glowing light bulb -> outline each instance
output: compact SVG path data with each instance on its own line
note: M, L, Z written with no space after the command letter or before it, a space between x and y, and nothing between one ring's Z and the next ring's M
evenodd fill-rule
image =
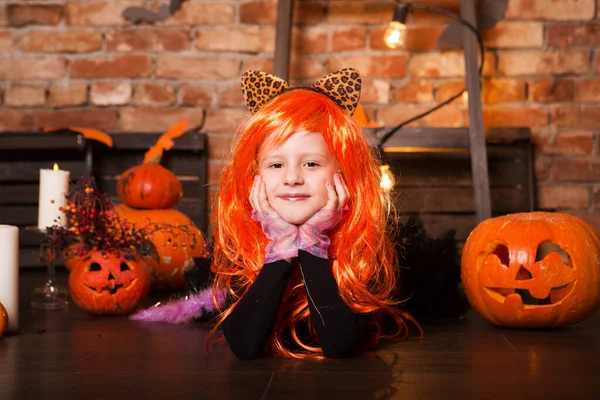
M384 33L384 42L389 48L394 49L404 46L406 39L406 33L407 29L405 24L397 21L390 21L388 27Z
M386 191L388 191L392 190L395 185L395 179L389 165L381 165L380 168L381 176L380 187Z
M466 91L464 91L462 95L462 98L463 104L467 105L468 103L469 98L468 96L468 92Z

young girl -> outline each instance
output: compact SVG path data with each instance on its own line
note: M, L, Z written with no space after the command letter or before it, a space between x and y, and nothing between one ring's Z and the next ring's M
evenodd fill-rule
M243 94L253 114L245 123L222 177L216 213L215 248L213 265L215 294L225 289L233 301L220 315L211 335L220 327L234 354L242 359L250 359L271 353L294 358L333 358L342 357L375 345L382 336L403 338L408 334L405 319L412 320L410 316L392 307L397 275L396 254L387 233L391 205L388 197L380 187L379 165L373 150L368 145L359 126L351 117L358 103L361 86L360 74L354 69L344 69L326 76L310 87L292 87L283 80L263 72L248 71L242 77ZM382 318L385 314L394 318L398 329L385 336Z

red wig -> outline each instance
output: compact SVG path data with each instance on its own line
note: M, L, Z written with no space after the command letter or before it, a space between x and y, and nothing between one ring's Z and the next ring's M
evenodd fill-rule
M337 161L349 190L349 213L332 236L329 251L333 274L338 285L341 297L354 312L363 314L372 313L369 345L374 346L381 337L404 338L407 334L406 319L414 321L410 316L392 307L397 303L391 298L397 288L397 256L388 234L393 213L389 197L380 187L379 163L372 148L368 145L359 125L338 106L326 96L310 90L294 89L277 96L245 121L228 163L223 172L216 211L213 217L216 221L214 261L211 269L215 274L214 289L227 289L234 300L230 307L222 311L210 337L232 311L255 280L264 262L264 250L268 242L259 224L250 218L252 209L248 198L253 179L258 172L258 160L262 145L267 138L276 145L282 143L297 131L321 132L329 149ZM289 358L323 358L310 324L307 297L300 274L293 271L284 295L276 323L265 350ZM305 343L296 334L296 325L303 321L308 321L314 343ZM398 329L387 335L383 333L381 315L391 315L397 323ZM287 348L282 336L288 328L294 340L305 351L300 352Z

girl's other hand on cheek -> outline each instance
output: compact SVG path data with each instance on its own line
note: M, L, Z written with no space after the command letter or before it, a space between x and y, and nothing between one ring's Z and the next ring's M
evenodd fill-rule
M342 209L347 203L349 199L349 191L345 182L341 174L336 172L333 176L333 184L329 179L326 183L326 188L328 196L328 201L324 208L330 210Z
M266 191L264 183L257 174L254 179L250 192L249 199L251 205L254 210L259 211L270 211L271 209L270 205L267 199Z

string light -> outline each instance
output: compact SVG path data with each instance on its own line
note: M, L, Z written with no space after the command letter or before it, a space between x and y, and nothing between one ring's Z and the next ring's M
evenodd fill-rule
M387 47L394 49L404 46L406 39L406 25L402 23L395 21L390 21L389 25L384 34L384 40Z
M391 170L389 165L385 164L387 165L381 165L380 168L381 177L380 186L384 191L388 192L392 190L395 186L395 179L394 175Z
M404 47L406 40L406 20L408 9L408 4L398 3L396 6L393 18L389 23L388 27L384 33L384 41L387 47L394 49Z

